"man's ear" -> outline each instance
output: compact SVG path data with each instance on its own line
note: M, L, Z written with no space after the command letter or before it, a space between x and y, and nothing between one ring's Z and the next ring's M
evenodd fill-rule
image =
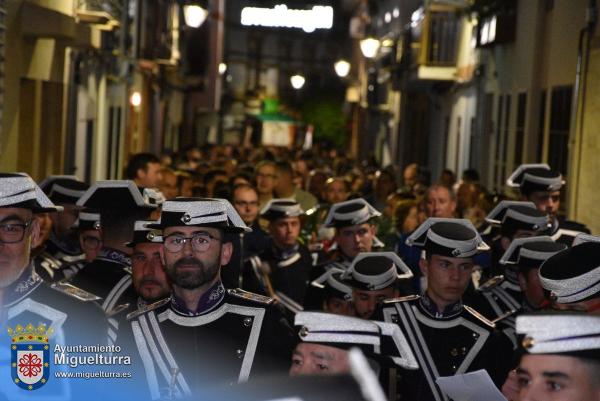
M166 270L166 260L164 252L164 243L159 249L159 253L162 265L163 265L163 269Z
M38 243L41 239L41 231L38 218L34 217L33 218L31 222L30 249L36 248L37 247L43 244Z
M229 262L233 253L233 245L231 242L227 242L222 245L221 252L221 266L227 265Z
M419 259L419 267L423 275L423 276L427 277L428 273L428 260L424 258L420 258L422 259Z

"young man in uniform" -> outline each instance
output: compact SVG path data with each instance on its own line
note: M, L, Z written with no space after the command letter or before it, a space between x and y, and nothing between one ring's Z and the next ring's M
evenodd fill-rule
M459 374L485 369L497 385L502 384L510 368L512 352L512 346L508 338L494 330L496 326L477 312L463 303L462 298L470 281L474 265L473 258L478 253L489 249L469 220L456 219L428 218L407 240L407 245L419 247L424 253L419 265L428 284L422 296L410 296L384 301L383 314L385 321L396 323L407 337L420 365L420 369L416 371L400 370L397 385L399 399L417 399L425 401L447 399L435 382L438 377Z
M172 297L140 309L129 316L128 332L119 337L132 339L140 357L135 361L143 366L143 372L138 377L146 379L151 400L167 396L186 397L197 396L208 387L220 383L244 382L252 377L275 370L279 367L284 370L291 353L291 332L278 310L273 307L273 299L236 289L225 289L220 278L220 267L227 264L233 252L233 244L225 240L225 233L237 233L249 230L232 206L216 199L180 198L164 202L159 221L147 227L162 230L163 242L161 257L172 286Z

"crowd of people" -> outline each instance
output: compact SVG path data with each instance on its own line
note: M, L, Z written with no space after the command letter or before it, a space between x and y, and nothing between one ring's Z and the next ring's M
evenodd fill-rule
M501 193L488 193L475 170L465 170L459 180L447 169L435 181L424 166L379 166L375 160L356 161L334 149L292 150L285 148L240 149L229 145L189 149L181 155L140 153L130 157L122 179L85 183L72 176L51 176L37 184L24 173L0 173L0 324L15 343L23 340L23 325L31 324L59 345L98 344L117 346L131 357L130 378L101 391L143 399L343 399L437 401L454 399L438 379L482 371L508 401L545 400L600 401L600 237L593 236L584 224L561 218L562 175L544 164L524 164L515 170ZM32 397L66 399L93 398L88 382L42 378L44 386L35 392L8 371L18 365L10 357L9 340L0 345L0 373L18 385L0 385L0 398Z

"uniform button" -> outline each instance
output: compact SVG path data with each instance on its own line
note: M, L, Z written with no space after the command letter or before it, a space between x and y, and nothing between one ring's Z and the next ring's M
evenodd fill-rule
M467 351L466 347L462 347L461 349L461 353L462 355L466 355Z
M457 369L457 367L453 365L452 368L452 370L456 371Z
M480 336L476 333L471 334L473 335L473 338L477 338Z
M252 322L252 318L250 317L246 317L245 319L244 317L243 324L246 328L247 327L251 326Z
M240 349L238 349L237 351L236 349L236 354L238 359L241 359L244 355L244 351Z
M450 353L452 353L450 354L454 357L458 356L458 349L454 348L453 348Z

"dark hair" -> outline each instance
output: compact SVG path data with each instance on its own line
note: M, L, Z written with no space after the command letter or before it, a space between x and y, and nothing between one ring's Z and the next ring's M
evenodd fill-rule
M280 160L275 163L275 167L277 172L280 173L286 173L290 175L291 176L293 176L293 170L292 166L289 162L284 160Z
M463 171L462 176L462 180L464 181L468 181L477 182L481 179L480 178L478 171L474 169L467 169Z
M160 160L153 154L149 153L139 153L131 156L128 162L125 172L125 178L132 180L137 178L137 173L139 169L144 169L142 170L147 171L148 165L150 163L155 163L160 164Z
M238 190L251 190L255 192L258 196L258 193L255 187L249 184L244 183L240 184L234 185L231 191L231 199L232 201L235 196L235 192Z

